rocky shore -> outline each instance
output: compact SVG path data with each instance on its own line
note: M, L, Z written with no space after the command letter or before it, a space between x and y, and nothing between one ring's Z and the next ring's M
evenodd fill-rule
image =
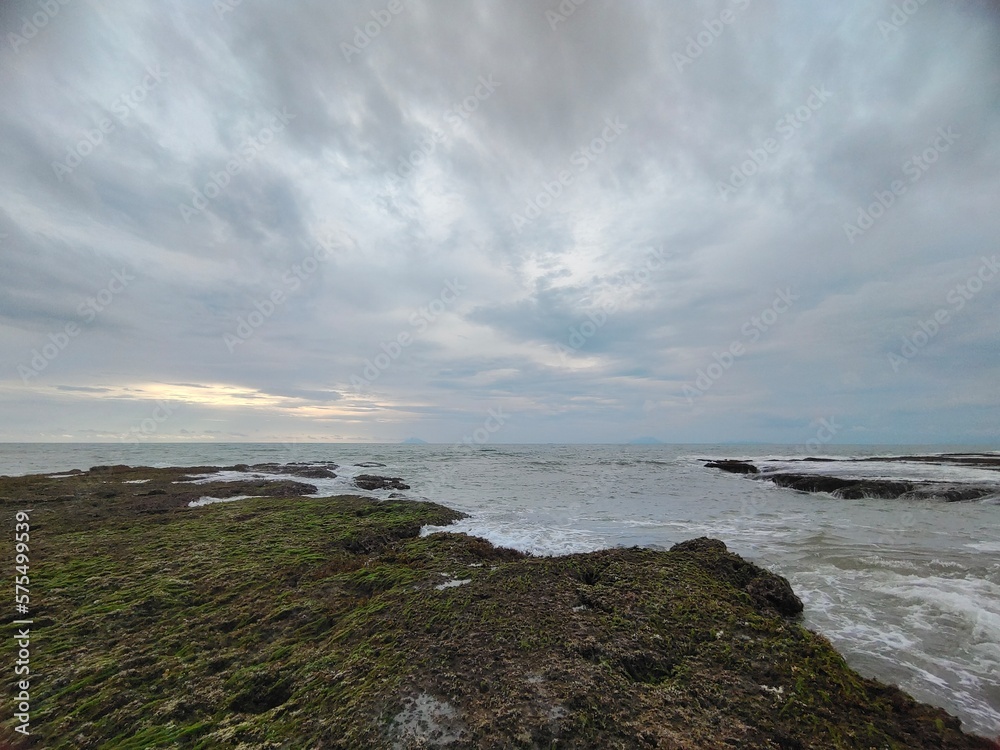
M804 492L825 493L846 499L873 498L938 500L948 502L971 501L998 494L1000 487L996 484L961 483L929 480L911 481L876 478L845 477L811 472L798 473L763 469L749 462L735 459L718 459L705 462L704 466L732 473L750 475L754 478L772 482L779 486ZM884 463L888 464L911 463L966 467L1000 472L1000 457L993 454L946 454L941 456L902 456L837 459L810 457L789 461L784 463L835 464L841 467L848 467L852 464Z
M458 533L419 534L422 526L448 524L462 514L434 503L355 496L318 498L304 477L327 478L337 466L314 464L265 471L288 478L253 477L256 467L224 467L249 474L236 481L211 481L215 467L161 469L113 466L55 476L0 477L0 509L10 530L17 510L31 510L31 738L16 734L13 700L0 701L0 734L12 747L79 748L453 748L615 748L825 750L832 748L996 750L996 743L963 733L957 718L850 670L827 640L801 627L796 618L803 607L786 580L731 554L720 540L692 539L664 552L635 548L548 558L533 557ZM7 637L0 648L6 663L13 663L15 644ZM242 500L191 507L205 496ZM398 489L401 479L383 476L379 488ZM12 675L3 688L17 694Z

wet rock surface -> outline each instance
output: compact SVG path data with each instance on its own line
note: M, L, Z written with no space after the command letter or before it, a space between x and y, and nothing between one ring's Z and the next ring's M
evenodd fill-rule
M252 465L239 465L232 468L233 470L251 472L277 474L284 474L307 478L337 478L333 470L339 467L334 462L317 462L315 463L291 463L287 464L271 463L264 463Z
M970 501L1000 494L1000 485L992 484L960 483L929 480L914 481L874 478L844 477L813 473L780 472L768 471L766 464L763 469L747 462L731 459L722 459L704 463L705 467L741 474L753 475L754 479L770 481L779 486L803 492L822 493L845 499L878 498L895 499L916 499L952 502ZM902 462L916 462L946 465L960 465L989 469L1000 467L1000 457L984 454L951 454L944 456L917 456L881 457L843 460L814 457L794 459L788 462L844 464L879 462L893 463Z
M917 482L871 479L851 479L820 475L776 473L761 476L780 486L806 492L828 493L836 497L849 499L872 498L903 499L923 499L954 502L975 500L998 493L998 487L985 485L957 485L952 483L929 481Z
M860 462L884 462L889 463L904 462L929 463L947 465L964 466L996 470L1000 471L1000 456L992 453L950 453L937 455L915 455L859 458L854 460Z
M377 490L381 489L404 490L410 489L410 486L404 483L402 479L397 477L389 477L366 474L356 476L353 483L358 487L365 490Z
M759 473L759 469L751 463L739 460L726 459L712 461L705 463L705 467L719 469L727 472L741 474L755 474Z
M885 480L863 479L847 479L823 475L778 473L766 475L764 478L773 482L779 486L807 492L823 492L850 499L854 499L866 497L897 498L913 491L914 483Z

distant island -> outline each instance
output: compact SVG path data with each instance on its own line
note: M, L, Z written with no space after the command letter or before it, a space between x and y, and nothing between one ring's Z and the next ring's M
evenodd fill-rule
M417 437L408 437L401 441L402 444L428 444L427 441Z

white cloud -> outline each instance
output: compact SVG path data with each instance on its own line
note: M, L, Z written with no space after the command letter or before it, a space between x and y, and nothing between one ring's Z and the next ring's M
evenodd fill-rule
M998 17L991 4L926 5L891 32L878 23L892 14L891 2L810 6L721 0L686 8L590 1L552 29L542 4L478 2L447 8L411 1L349 62L338 45L382 6L309 2L297 6L240 4L224 15L183 3L138 3L113 18L97 5L68 3L26 46L0 48L0 92L8 104L0 120L0 439L114 438L154 408L164 382L180 407L154 438L272 439L287 436L395 440L412 434L453 443L495 403L512 412L503 440L608 440L652 433L669 440L805 440L820 410L870 440L996 439L1000 283L988 285L897 373L885 357L997 246L1000 151ZM783 287L793 287L801 299L692 405L681 392ZM922 152L939 127L961 134L853 245L842 229ZM78 307L125 264L137 278L98 315L83 321ZM153 65L165 71L90 148L80 145ZM771 137L781 145L726 201L717 186ZM413 336L363 393L350 388L351 378L403 332ZM283 299L232 352L223 339L277 290ZM734 19L681 70L674 59L728 8ZM82 329L25 383L23 368L69 323ZM595 310L612 303L615 311L565 357L558 352ZM419 315L451 278L468 289L433 320ZM788 136L777 124L819 89L831 92ZM306 275L294 273L325 235L337 238L339 249ZM213 181L219 189L188 222L177 208ZM548 204L518 233L510 217L531 202ZM29 1L0 10L2 31L18 27ZM649 246L663 248L666 260L637 281ZM61 181L51 165L75 151L83 158ZM294 117L259 142L275 110ZM627 125L614 139L599 140L609 120ZM229 161L242 154L239 170L225 178Z

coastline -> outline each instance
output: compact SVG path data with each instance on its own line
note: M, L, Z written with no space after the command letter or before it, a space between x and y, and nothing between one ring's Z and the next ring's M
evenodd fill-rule
M422 526L447 524L463 515L435 503L354 497L309 498L296 480L195 487L181 480L196 470L107 467L54 479L43 475L0 479L5 516L31 501L37 590L46 595L34 609L39 674L34 725L51 747L165 745L281 747L284 742L340 747L716 747L737 739L743 747L825 747L991 748L992 742L961 733L957 719L850 670L828 642L796 623L787 582L706 540L664 552L632 548L539 559L452 532L420 537ZM189 504L213 492L271 495L192 508Z
M782 469L761 461L761 467L752 462L739 459L708 459L704 467L772 482L778 486L803 492L827 494L844 499L877 498L961 502L989 499L1000 500L1000 456L994 453L956 453L952 454L849 458L807 457L787 460L779 464ZM907 464L928 465L944 470L957 468L976 471L981 475L978 481L949 481L879 476L877 471L859 472L858 465L876 465L882 466ZM841 471L839 475L827 473L831 468Z

